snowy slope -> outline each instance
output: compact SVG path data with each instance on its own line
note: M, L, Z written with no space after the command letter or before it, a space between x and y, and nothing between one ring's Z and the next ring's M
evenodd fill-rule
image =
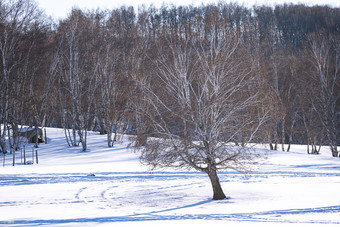
M106 136L95 133L89 133L89 152L80 152L81 148L68 148L62 130L48 128L49 144L41 144L38 150L40 164L26 165L21 164L20 154L16 155L18 165L12 167L11 154L6 155L6 165L0 168L0 226L156 226L172 226L177 224L189 226L204 226L208 225L221 226L340 226L340 159L331 157L330 151L324 148L319 155L307 155L304 146L293 146L292 152L272 151L262 152L268 155L265 163L257 168L254 172L246 175L230 170L219 174L225 193L232 198L221 201L211 201L212 192L208 177L204 174L195 172L183 172L171 170L155 172L149 172L147 168L139 163L138 154L126 147L129 143L126 137L111 149L106 147ZM31 161L31 152L27 152L27 159ZM2 165L2 153L0 156Z

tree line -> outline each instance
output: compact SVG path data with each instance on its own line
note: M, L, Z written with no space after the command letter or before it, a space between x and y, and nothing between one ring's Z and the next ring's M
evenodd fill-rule
M66 141L69 146L81 146L84 152L87 148L87 131L96 130L107 135L107 145L112 147L118 133L128 133L136 135L136 145L147 147L141 159L154 166L163 164L180 166L188 164L214 178L219 165L228 166L232 162L249 158L246 153L237 151L229 153L227 158L216 161L231 143L241 147L248 143L268 143L271 149L289 150L291 144L307 144L307 153L318 153L322 144L330 146L332 156L339 157L340 121L340 9L326 6L311 6L288 4L273 7L263 6L246 7L241 5L221 3L196 6L182 6L164 5L160 8L140 6L137 11L132 7L123 7L118 9L89 11L74 8L66 18L56 23L47 19L33 1L0 1L0 117L1 121L0 144L2 152L20 146L20 130L23 125L35 127L64 127ZM203 165L200 163L211 163L214 158L214 165ZM150 141L151 136L159 138Z

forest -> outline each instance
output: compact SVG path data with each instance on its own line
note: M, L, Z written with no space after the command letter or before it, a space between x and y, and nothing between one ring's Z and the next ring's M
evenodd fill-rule
M309 6L298 4L247 7L234 3L228 4L224 3L195 6L182 6L164 5L160 8L151 7L125 7L109 10L82 10L74 8L65 19L55 22L51 18L47 18L34 1L0 1L0 120L2 126L0 132L0 148L2 153L20 147L22 143L20 133L24 125L34 128L55 127L64 128L66 141L69 146L80 146L83 151L87 150L87 131L97 131L107 135L107 146L113 147L118 132L136 135L136 145L145 146L150 137L164 138L163 143L153 143L143 159L156 166L154 151L171 146L177 151L180 145L187 150L194 148L199 150L192 141L202 141L202 145L209 152L213 144L219 152L218 143L222 141L240 146L251 143L266 143L274 150L290 151L290 144L308 144L306 153L317 154L322 146L329 146L332 157L339 157L340 131L340 9L327 6ZM198 156L190 155L185 162L199 163ZM178 163L177 158L159 154L169 162ZM181 140L181 145L167 142ZM202 166L195 165L196 169L203 171Z

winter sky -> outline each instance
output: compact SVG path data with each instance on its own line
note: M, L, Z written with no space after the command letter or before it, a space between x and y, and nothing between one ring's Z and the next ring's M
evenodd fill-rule
M199 5L209 3L215 3L221 1L221 0L58 0L36 0L38 3L41 9L43 9L48 16L51 16L57 19L67 17L72 7L77 7L81 9L110 9L117 8L123 6L133 6L137 8L143 4L147 6L152 4L157 7L159 7L164 3L171 3L177 6L182 5ZM329 5L335 7L340 7L340 0L274 0L222 0L223 2L236 2L240 4L244 4L246 6L251 6L255 4L262 5L271 5L287 3L302 3L308 5Z

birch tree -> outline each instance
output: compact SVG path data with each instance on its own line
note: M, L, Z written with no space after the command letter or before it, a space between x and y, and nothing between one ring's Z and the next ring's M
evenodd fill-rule
M96 90L96 80L98 72L100 46L97 46L94 38L96 34L96 27L91 19L80 10L74 9L69 19L64 22L60 27L60 38L62 45L59 55L59 90L59 100L61 108L61 115L63 119L63 123L65 130L65 136L70 146L78 146L81 142L83 151L87 151L87 133L89 126L94 99L94 95Z
M102 123L102 131L107 134L107 139L108 147L112 147L117 138L117 134L119 130L122 130L122 125L125 125L126 116L125 115L129 102L127 93L129 89L130 80L128 76L133 67L132 63L134 58L132 50L135 45L136 31L134 24L134 12L132 7L127 9L123 7L119 10L114 10L102 30L102 44L101 63L99 66L99 78L100 86L98 91L100 99L97 103L98 108L97 115L101 125ZM113 131L115 136L112 138Z
M0 85L0 118L3 126L0 130L0 143L2 152L7 152L8 139L11 139L10 131L12 130L12 136L17 135L18 125L22 122L24 114L23 112L23 105L25 102L24 96L27 87L27 81L31 75L27 75L31 61L30 57L33 49L37 43L33 36L29 37L29 33L33 26L33 24L39 24L40 15L36 5L31 1L20 0L18 1L1 1L0 4L0 65L1 70ZM22 92L23 97L20 97L20 92ZM9 131L9 125L13 125Z
M320 120L326 132L327 138L333 157L339 157L339 153L337 145L338 131L337 127L339 122L338 123L337 115L339 111L340 90L340 50L339 37L334 37L324 33L319 34L310 35L309 44L309 51L310 61L312 64L311 75L314 80L312 81L315 83L313 87L317 90L318 95L314 98L312 103L314 111L318 114Z

